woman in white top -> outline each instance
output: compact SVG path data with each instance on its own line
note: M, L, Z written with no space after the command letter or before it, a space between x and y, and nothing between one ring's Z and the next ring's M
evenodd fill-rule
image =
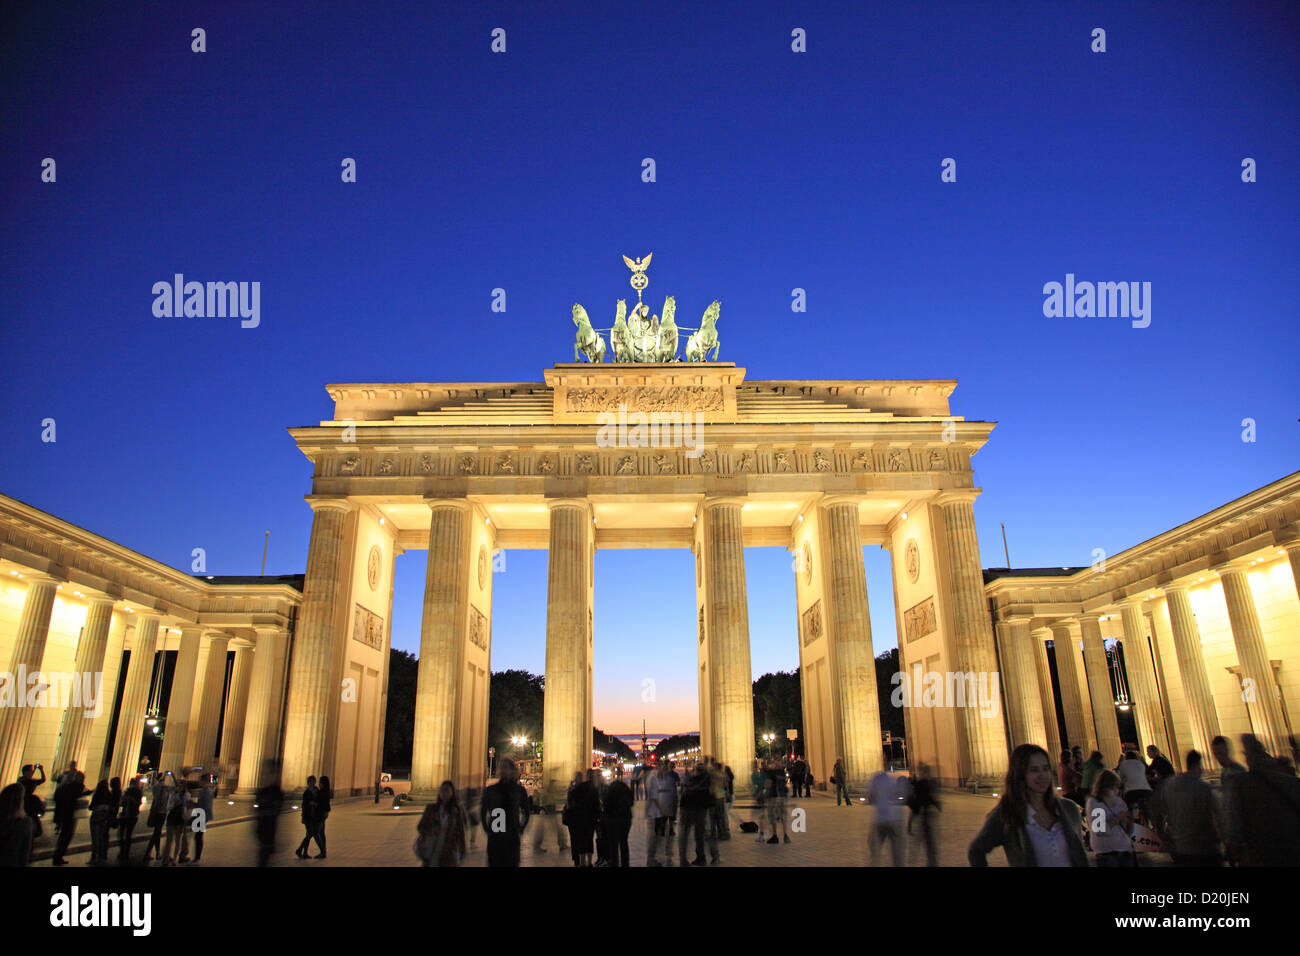
M1151 788L1146 776L1147 767L1134 750L1128 750L1119 764L1116 771L1122 783L1124 799L1135 817L1144 807L1151 793Z
M1136 859L1131 843L1132 817L1126 802L1118 795L1120 781L1116 773L1107 770L1099 773L1095 782L1092 795L1087 798L1085 823L1090 833L1091 846L1096 855L1096 864L1101 867L1123 867L1136 866Z

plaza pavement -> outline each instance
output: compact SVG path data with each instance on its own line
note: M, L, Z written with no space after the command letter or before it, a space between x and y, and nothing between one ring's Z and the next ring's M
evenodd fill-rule
M753 818L758 811L741 807L732 812L732 839L720 843L721 866L869 866L868 831L874 812L864 804L837 807L832 795L819 793L809 798L787 800L788 820L796 809L804 811L804 832L791 832L791 844L770 845L756 842L754 835L741 833L735 822ZM299 861L292 852L304 833L297 813L286 812L280 820L278 848L271 865L300 867L417 866L412 847L422 806L408 803L402 810L392 810L391 799L375 804L372 797L336 800L327 825L327 859ZM938 816L939 864L967 867L966 849L995 803L994 797L951 791L939 794L943 810ZM247 805L230 806L220 799L206 837L203 866L250 866L255 862L256 843ZM531 819L522 850L523 867L573 866L569 852L557 850L555 816ZM644 802L638 801L629 842L633 867L645 866L648 822L644 818ZM907 840L907 865L925 866L925 853L918 834ZM486 866L482 830L463 865L474 867ZM64 872L72 873L86 864L89 849L69 854ZM137 864L143 855L145 833L138 826L132 855ZM84 819L79 822L74 848L84 847L90 833ZM533 849L537 826L544 827L546 853ZM1006 866L1000 849L990 856L990 866ZM887 846L878 865L888 865L891 857ZM51 866L48 856L34 865ZM675 837L672 864L677 864ZM693 839L687 857L694 857ZM116 845L109 856L116 858Z

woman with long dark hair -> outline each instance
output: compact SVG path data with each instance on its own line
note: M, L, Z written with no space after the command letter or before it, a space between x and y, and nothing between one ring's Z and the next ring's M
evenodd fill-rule
M424 866L452 867L459 866L466 853L467 816L460 802L454 785L449 779L441 784L437 801L426 806L417 828L418 836L415 849Z
M116 810L109 781L102 778L98 783L89 803L92 850L88 865L99 866L107 862L108 845L110 824L115 815Z
M1002 845L1010 866L1064 866L1089 867L1089 862L1081 839L1082 825L1079 809L1071 800L1058 798L1054 792L1052 763L1046 751L1034 744L1021 744L1012 752L1003 792L998 804L989 814L983 827L968 848L968 859L971 866L987 866L987 853Z

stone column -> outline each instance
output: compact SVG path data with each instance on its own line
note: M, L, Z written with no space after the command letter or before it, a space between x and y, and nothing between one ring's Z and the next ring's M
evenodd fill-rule
M157 769L163 771L172 770L177 776L181 775L186 756L186 748L197 673L197 667L203 630L197 626L182 626L179 649L174 669L169 699L166 705L163 744Z
M593 731L588 719L588 631L589 617L588 562L591 548L592 520L590 505L585 499L552 499L547 502L550 513L545 693L543 723L543 777L547 803L563 803L564 793L575 772L589 767Z
M466 499L432 499L427 502L432 508L418 670L416 708L413 736L412 793L427 796L436 793L444 779L454 779L458 764L457 738L465 642L467 637L468 617L472 506Z
M194 764L210 770L215 767L220 717L222 713L228 650L230 638L224 634L214 634L210 639L206 672L204 677L194 756Z
M952 644L956 652L955 671L975 674L978 683L991 697L1001 692L992 685L998 672L992 624L984 589L973 507L976 489L943 492L938 499L946 535L950 597L948 626L953 629ZM961 707L957 719L964 726L966 754L959 753L959 773L981 783L994 784L1004 779L1009 761L1005 729L1001 713L989 714L982 706Z
M1096 747L1106 760L1110 754L1119 754L1121 743L1108 662L1098 616L1093 613L1080 617L1085 673L1089 688L1093 719L1097 736Z
M832 495L822 501L818 529L825 572L823 576L827 633L842 735L840 746L851 788L865 788L870 776L884 768L884 760L861 531L861 520L857 498ZM745 663L749 663L747 625L745 633ZM752 728L752 677L749 698Z
M112 598L94 598L90 600L86 619L77 649L75 670L83 695L80 701L74 701L64 712L57 746L51 769L66 768L73 760L83 769L94 719L112 708L115 695L103 685L103 670L114 604ZM96 697L89 708L83 705L87 703L84 693L88 679Z
M1124 663L1139 737L1138 746L1143 753L1150 744L1158 746L1162 753L1170 754L1170 746L1165 728L1164 713L1148 640L1143 611L1139 603L1128 603L1120 605L1124 637ZM1103 750L1103 755L1109 766L1114 756Z
M1192 738L1192 747L1204 755L1210 753L1210 741L1220 733L1218 719L1206 673L1199 632L1185 586L1171 585L1165 587L1165 594L1185 698Z
M1054 763L1058 760L1062 749L1050 669L1045 640L1036 634L1032 634L1040 699L1044 722L1046 748Z
M136 775L140 759L141 746L154 668L160 618L156 613L136 613L134 640L130 650L126 684L119 711L117 731L113 748L110 777L118 776L124 782Z
M255 627L257 642L251 665L242 745L239 754L239 776L236 794L252 795L266 780L267 761L279 761L279 736L280 714L283 706L282 663L287 647L287 633L276 627ZM285 780L293 786L297 786L297 780Z
M236 653L231 679L230 691L227 697L219 760L219 764L226 776L222 784L224 789L229 790L233 782L238 781L248 703L250 679L253 667L254 652L253 648L239 648Z
M41 671L58 579L42 572L30 571L24 574L28 588L19 622L17 636L9 667L14 694L26 696L29 686L25 675ZM20 775L28 732L34 711L28 706L18 706L16 698L10 706L0 706L0 780L6 783L16 781ZM67 768L50 768L59 772Z
M995 627L1002 677L1001 681L1007 708L1006 719L1009 744L1012 748L1026 742L1042 744L1045 740L1042 716L1042 709L1031 643L1028 621L1011 619L998 622Z
M1074 630L1071 623L1052 623L1051 628L1054 641L1058 680L1066 726L1067 741L1061 746L1062 750L1078 745L1087 753L1093 745L1088 735L1079 683L1079 676L1075 661L1075 643ZM1059 752L1052 754L1053 759L1059 758Z
M340 685L336 671L339 648L343 575L352 557L346 549L348 517L357 506L346 499L313 498L308 500L314 511L305 578L302 608L296 635L288 693L282 780L290 787L301 786L308 776L321 774L327 767L327 737L340 695Z
M1256 607L1246 574L1239 568L1222 569L1220 576L1242 677L1252 683L1243 685L1243 694L1249 702L1254 732L1269 753L1276 755L1290 754L1288 732L1279 703L1271 665L1265 645Z

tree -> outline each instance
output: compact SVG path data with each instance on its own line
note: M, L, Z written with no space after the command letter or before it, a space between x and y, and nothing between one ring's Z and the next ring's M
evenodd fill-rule
M876 682L881 720L881 730L890 732L894 738L905 738L905 722L902 708L893 706L891 698L898 685L895 681L895 674L899 673L899 650L895 647L875 657Z
M677 734L663 739L655 747L653 751L656 760L662 760L677 752L700 747L700 735Z
M382 770L391 771L395 768L400 770L410 768L412 763L414 722L418 671L418 660L412 653L390 648L387 700L384 730L383 765Z
M764 674L753 683L755 742L756 752L765 754L768 746L760 740L764 733L773 733L778 738L772 743L773 753L785 754L793 744L786 737L786 729L796 729L802 744L802 721L800 675L797 668L791 672L780 672Z
M511 736L525 736L531 741L540 741L543 728L544 700L544 677L522 670L515 669L492 673L489 695L488 746L495 747L499 755L511 752Z
M593 728L593 749L606 753L614 753L622 760L633 760L636 754L621 740L605 733L597 728Z

